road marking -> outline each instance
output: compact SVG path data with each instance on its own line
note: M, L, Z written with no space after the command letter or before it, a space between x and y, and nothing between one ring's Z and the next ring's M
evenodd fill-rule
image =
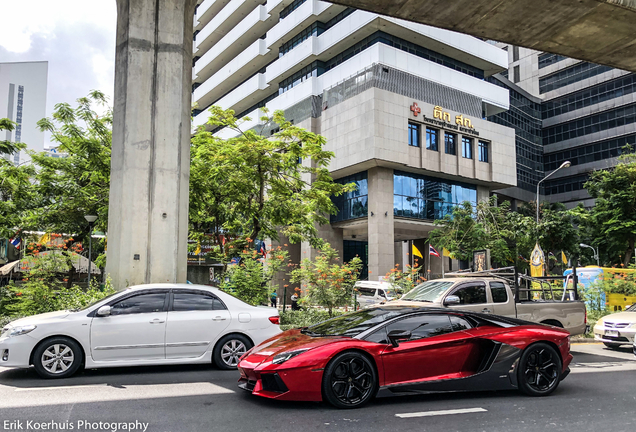
M86 385L64 386L38 387L22 388L17 388L13 390L17 392L29 391L50 390L73 389L79 389L99 387L103 387L109 385L105 383L103 384Z
M604 362L582 363L571 364L571 373L575 374L580 373L608 372L631 371L636 370L636 362L632 361L626 362Z
M408 418L423 417L445 415L460 414L480 412L487 412L487 410L483 408L468 408L466 409L459 409L447 410L433 411L421 412L409 413L395 414L396 417L403 418Z

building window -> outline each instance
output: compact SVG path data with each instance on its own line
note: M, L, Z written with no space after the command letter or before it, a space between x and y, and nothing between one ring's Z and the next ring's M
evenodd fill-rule
M438 130L427 127L426 130L426 148L430 150L438 151Z
M478 160L481 162L489 162L489 158L488 154L489 148L488 150L489 144L489 143L485 141L480 140L479 143L479 149Z
M443 218L446 214L451 214L454 207L466 201L476 205L477 198L476 186L462 183L398 171L394 171L394 216L433 220Z
M335 180L336 183L343 184L355 183L356 189L338 196L333 196L332 200L338 211L337 215L331 215L331 223L358 218L367 216L368 212L368 193L367 170L353 175Z
M613 67L584 62L581 62L561 70L548 76L544 77L539 80L539 92L542 94L577 82L600 74L612 70Z
M514 66L513 71L513 79L514 83L518 83L520 80L520 67L518 66Z
M520 56L519 55L519 47L517 46L513 46L513 62L518 61Z
M445 132L445 150L446 154L456 155L456 135L451 133Z
M462 156L463 158L472 159L473 157L473 140L470 138L466 137L462 137Z
M408 145L416 147L420 147L420 125L418 124L413 123L409 123L408 128Z

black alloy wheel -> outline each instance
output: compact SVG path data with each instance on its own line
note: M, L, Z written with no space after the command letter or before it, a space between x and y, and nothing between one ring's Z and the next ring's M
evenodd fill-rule
M545 343L536 343L525 349L521 358L518 371L519 389L526 394L532 396L545 396L550 394L558 387L561 376L562 364L560 356L553 347Z
M358 408L366 404L374 397L378 389L378 381L374 366L368 358L362 354L357 352L345 352L336 356L328 365L323 376L323 393L328 402L339 408Z

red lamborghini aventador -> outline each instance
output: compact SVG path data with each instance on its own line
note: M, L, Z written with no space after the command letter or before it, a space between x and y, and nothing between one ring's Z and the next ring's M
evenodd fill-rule
M569 372L568 366L571 361L569 333L565 330L509 318L447 309L387 306L349 313L307 328L287 331L256 346L244 355L238 365L241 387L255 395L281 400L312 401L326 400L338 408L360 407L374 398L379 391L395 394L403 393L513 389L518 389L531 396L543 396L552 393Z

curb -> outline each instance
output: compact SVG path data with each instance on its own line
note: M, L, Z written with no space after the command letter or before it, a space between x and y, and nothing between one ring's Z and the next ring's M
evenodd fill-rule
M572 345L573 344L601 344L602 342L597 341L593 338L577 337L571 337L570 341Z

